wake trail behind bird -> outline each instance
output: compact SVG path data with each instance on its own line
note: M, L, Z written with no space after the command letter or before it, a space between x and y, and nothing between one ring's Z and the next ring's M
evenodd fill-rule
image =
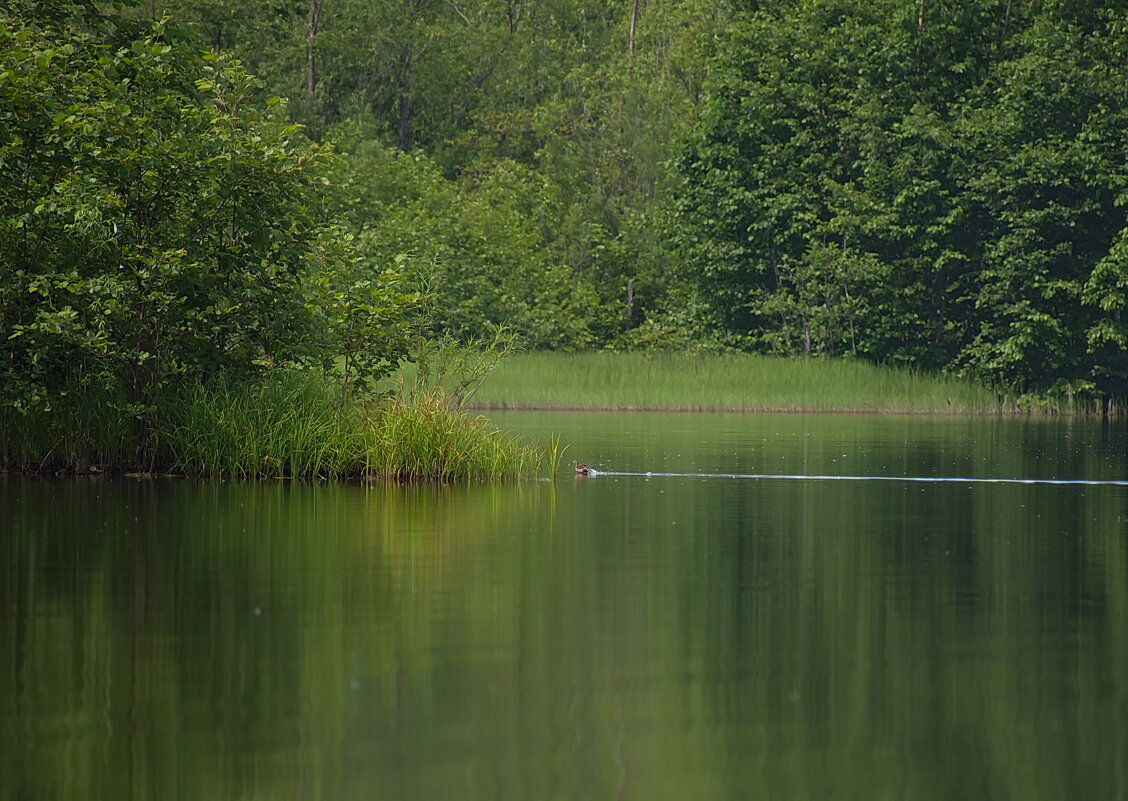
M1128 479L1121 480L982 477L846 475L800 474L731 473L628 471L597 470L591 467L589 476L665 478L694 478L807 481L860 481L883 482L948 483L983 484L1060 485L1113 486L1128 487Z

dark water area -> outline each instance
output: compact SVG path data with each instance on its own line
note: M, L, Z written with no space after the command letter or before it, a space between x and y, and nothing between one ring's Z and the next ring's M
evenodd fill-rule
M1128 437L1123 427L1087 421L856 416L500 413L492 417L504 428L543 442L554 432L604 474L509 486L393 487L112 478L0 479L0 799L523 799L1128 798L1128 487L1118 485L863 481L859 476L1120 481L1128 478ZM814 479L722 478L719 474L821 476Z

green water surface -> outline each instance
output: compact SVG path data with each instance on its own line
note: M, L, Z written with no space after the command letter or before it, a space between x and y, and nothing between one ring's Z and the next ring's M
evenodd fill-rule
M570 467L557 481L508 486L394 487L110 478L0 479L0 801L43 799L1128 799L1128 486L757 479L698 476L573 476ZM502 427L545 443L553 432L572 444L567 453L607 472L1120 480L1128 477L1125 429L1097 422L865 416L507 413L492 415Z

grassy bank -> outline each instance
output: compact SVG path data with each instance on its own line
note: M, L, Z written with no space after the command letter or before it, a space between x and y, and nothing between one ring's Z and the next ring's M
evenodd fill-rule
M501 363L485 382L473 400L479 408L569 408L695 410L983 413L1000 411L1000 400L993 391L965 380L844 360L800 360L751 355L698 355L619 353L566 354L537 352L513 355Z
M159 472L208 477L361 479L399 481L505 480L538 476L555 470L556 454L514 441L479 416L450 408L441 396L425 396L410 404L389 399L377 402L342 401L340 386L313 373L284 373L260 381L190 386L166 395L155 412L144 449L138 449L132 419L112 409L121 407L120 400L75 394L46 413L23 416L10 411L6 423L0 419L0 442L7 467L28 472L105 470L121 472Z

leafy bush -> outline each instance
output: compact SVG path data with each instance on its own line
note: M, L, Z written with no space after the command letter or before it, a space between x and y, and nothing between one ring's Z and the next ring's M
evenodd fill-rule
M157 396L170 386L220 374L253 375L283 364L327 362L344 353L348 375L360 383L395 363L407 343L397 327L413 297L398 289L397 275L362 266L346 234L326 225L316 197L331 153L304 140L296 126L282 124L277 100L260 107L252 102L257 84L235 60L209 52L201 55L171 31L166 21L140 24L120 10L103 17L95 6L71 6L63 1L6 4L0 20L0 174L0 220L0 332L5 344L0 370L0 425L8 429L19 412L50 409L70 392L94 392L122 400L143 442Z

